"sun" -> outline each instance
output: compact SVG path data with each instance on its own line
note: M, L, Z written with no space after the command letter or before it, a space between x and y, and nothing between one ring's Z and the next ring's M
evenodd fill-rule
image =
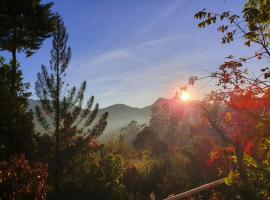
M186 92L182 92L180 96L181 100L184 101L189 101L191 99L191 95L190 94Z

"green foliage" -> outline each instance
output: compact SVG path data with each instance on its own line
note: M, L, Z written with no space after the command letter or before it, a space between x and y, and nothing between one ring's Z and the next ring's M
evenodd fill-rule
M176 194L185 191L194 186L198 185L200 181L197 177L200 172L196 169L192 167L192 160L184 154L179 152L176 154L169 155L165 158L166 157L154 157L149 150L145 150L141 152L140 159L128 160L128 167L125 174L124 178L125 184L129 193L129 199L149 199L149 195L153 192L157 199L162 199L166 197L170 194ZM192 178L196 176L196 180Z
M117 200L126 199L126 188L123 183L124 168L124 164L121 156L112 154L105 151L101 152L84 154L79 156L70 163L69 168L72 168L72 170L67 170L63 180L61 184L61 199L89 199L90 196L94 200L101 200L109 198L113 200Z
M269 29L267 30L267 27L269 27L270 20L270 5L269 1L265 0L250 0L246 2L246 3L243 10L245 20L248 22L248 27L249 25L250 30L254 31L268 31L266 36L269 37Z
M124 134L120 134L119 136L113 138L106 143L105 147L107 151L112 153L115 154L121 155L124 159L131 159L136 155L135 148L130 144L128 135Z
M102 169L104 171L105 179L105 183L104 183L106 186L107 195L110 195L112 200L115 199L115 200L120 199L118 200L125 199L125 187L122 183L123 176L124 170L123 161L121 157L121 156L118 155L108 154L105 158L101 163Z
M226 185L231 186L237 183L236 182L237 180L239 183L239 173L231 171L230 172L227 177L224 178L224 181Z
M270 175L269 154L269 137L265 137L258 145L259 147L258 152L262 153L261 154L261 160L255 158L246 154L244 158L245 164L247 168L248 176L249 181L255 194L257 195L258 199L269 199L270 197L270 192L269 194L270 188Z
M224 180L226 185L237 188L238 191L246 192L248 191L252 191L253 196L250 196L250 198L255 199L269 199L270 196L269 191L270 187L269 186L270 182L269 169L269 165L265 160L259 163L252 157L250 155L246 154L244 156L244 163L246 168L248 181L249 185L246 185L242 183L240 177L239 172L236 168L236 170L231 170L225 178Z
M222 38L222 43L230 43L234 41L235 36L240 34L244 40L245 46L249 47L253 44L260 46L261 48L257 50L253 56L245 57L240 58L239 60L245 62L250 59L255 58L260 59L265 56L268 60L270 56L269 46L270 34L270 14L269 10L270 6L270 2L267 0L248 0L245 4L243 10L243 16L235 15L228 11L220 14L208 12L204 9L201 11L195 14L194 18L202 20L198 25L199 28L204 28L212 24L215 24L218 19L223 24L218 27L218 31L224 34ZM265 78L269 78L269 71L265 69Z

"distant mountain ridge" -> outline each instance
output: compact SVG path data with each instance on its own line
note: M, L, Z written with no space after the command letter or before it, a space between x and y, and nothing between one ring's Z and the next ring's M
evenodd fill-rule
M138 122L140 124L148 124L150 120L151 114L151 106L148 106L143 108L139 108L133 107L123 104L116 104L111 106L100 109L100 114L107 112L109 113L108 122L108 124L104 132L101 137L101 138L105 138L110 135L110 136L119 132L121 128L127 126L130 121L134 120Z
M143 108L139 108L133 107L123 104L116 104L103 108L99 109L99 116L106 112L110 113L109 114L108 120L108 124L102 136L102 138L104 138L110 135L112 135L118 132L122 128L126 126L131 120L135 120L136 121L140 124L148 124L151 116L151 106L147 106ZM33 110L34 111L35 110L35 106L40 104L41 103L37 100L30 99L29 102L29 109ZM34 121L35 122L36 130L40 132L45 132L38 122L36 118Z
M173 99L162 98L158 98L152 105L147 106L143 108L132 107L124 104L116 104L103 108L101 108L99 112L99 116L106 112L110 113L109 114L108 120L108 124L104 132L101 137L103 139L109 138L115 134L119 133L120 129L128 125L128 123L134 120L138 122L138 124L144 124L148 125L151 118L151 108L154 106L161 106L166 103L170 103ZM36 105L40 104L38 100L29 99L29 109L30 109L34 110ZM36 130L42 133L44 132L43 128L40 126L36 119L35 120ZM194 102L190 102L190 103L193 108L192 104L197 104L197 101L192 101Z

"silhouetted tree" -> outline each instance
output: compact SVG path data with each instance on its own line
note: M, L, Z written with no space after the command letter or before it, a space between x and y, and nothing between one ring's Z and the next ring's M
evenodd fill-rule
M21 71L16 71L16 85L17 97L15 97L11 94L10 87L11 78L10 77L10 72L11 70L10 65L5 62L4 58L0 58L0 118L0 160L9 160L10 156L14 154L25 153L27 157L32 159L32 157L35 152L34 126L32 113L27 110L28 104L27 98L31 94L26 91L30 85L22 82L23 80Z
M49 165L49 170L53 170L53 177L55 198L59 199L60 191L60 184L61 172L66 165L77 155L85 151L89 150L89 145L92 139L100 135L104 130L106 126L108 113L103 114L98 121L94 124L93 123L97 116L99 108L98 104L92 109L94 101L93 95L88 101L85 109L82 108L83 101L86 88L86 82L84 81L78 91L75 86L68 90L65 85L64 77L66 76L65 72L69 64L71 56L71 49L66 44L68 40L68 35L66 32L63 21L59 17L56 23L56 29L53 36L50 65L50 73L44 65L41 67L41 71L38 75L38 79L35 86L37 96L38 96L41 102L41 107L37 106L36 109L37 118L46 131L51 134L53 155L54 161L52 165Z
M127 141L127 142L132 143L136 137L136 136L138 133L139 132L145 127L145 124L140 125L137 121L131 120L127 126L120 129L120 135L126 136L125 137Z
M0 50L10 51L12 55L11 70L11 77L10 86L12 95L16 95L16 85L17 72L17 66L18 68L16 54L24 51L27 57L31 56L34 52L40 48L44 39L50 37L53 30L54 18L55 18L51 11L52 3L41 4L41 0L19 0L21 1L13 0L1 0L0 3Z

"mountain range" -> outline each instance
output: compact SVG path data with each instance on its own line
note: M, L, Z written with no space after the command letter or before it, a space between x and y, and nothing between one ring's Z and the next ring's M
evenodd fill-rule
M154 106L159 106L163 105L163 104L171 101L171 99L163 98L159 98L151 105L147 106L143 108L132 107L124 104L116 104L103 108L102 107L99 111L99 116L106 112L110 113L109 114L107 127L101 137L101 138L106 139L104 138L109 138L115 134L119 133L120 129L127 126L132 120L137 121L138 124L144 124L148 125L151 117L151 108ZM35 106L40 104L41 103L37 100L30 99L29 102L29 109L34 110L35 110ZM37 121L37 119L34 119L35 124L37 132L43 133L44 131L43 129Z
M103 108L99 109L99 116L106 112L110 113L109 114L107 127L102 135L102 137L106 137L114 134L120 131L120 129L126 126L130 121L134 120L138 122L138 124L148 124L151 116L151 109L152 105L141 108L133 107L123 104L116 104ZM30 99L29 102L29 109L33 110L34 111L35 110L35 106L40 104L41 103L37 100ZM43 128L41 127L36 118L34 119L36 130L41 133L44 132Z

